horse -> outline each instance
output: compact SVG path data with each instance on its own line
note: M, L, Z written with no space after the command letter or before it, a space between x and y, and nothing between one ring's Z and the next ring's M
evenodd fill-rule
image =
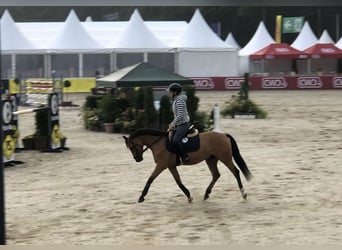
M243 199L247 199L247 193L245 190L240 177L240 169L247 181L251 180L252 175L240 153L237 143L232 135L213 131L204 132L198 133L200 144L198 151L188 153L191 160L184 165L195 165L205 160L212 175L212 179L205 192L204 200L208 199L213 187L220 176L217 165L220 160L232 173L236 180ZM178 186L186 196L190 204L193 200L189 191L182 182L177 167L179 165L176 154L169 151L166 146L167 140L169 140L169 136L167 132L163 130L153 129L137 129L131 133L128 137L123 136L126 146L130 151L136 162L141 162L143 159L143 153L149 149L152 151L153 157L156 164L152 173L148 179L140 196L137 202L144 202L145 198L152 183L165 169L169 170L174 178ZM239 170L233 162L233 157L235 162L239 166Z

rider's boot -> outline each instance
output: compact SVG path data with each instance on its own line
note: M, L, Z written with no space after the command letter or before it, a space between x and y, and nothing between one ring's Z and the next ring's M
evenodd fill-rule
M187 154L184 149L183 143L181 142L179 142L175 145L180 156L182 161L182 163L188 163L190 160L189 156Z

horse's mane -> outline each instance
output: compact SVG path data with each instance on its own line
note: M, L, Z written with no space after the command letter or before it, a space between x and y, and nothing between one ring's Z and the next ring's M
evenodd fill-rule
M131 133L129 137L131 139L133 139L139 136L148 135L153 136L164 137L168 135L167 131L155 129L141 128L143 129L138 129Z

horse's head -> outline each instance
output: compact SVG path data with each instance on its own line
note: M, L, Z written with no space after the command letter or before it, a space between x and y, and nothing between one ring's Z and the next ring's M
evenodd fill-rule
M143 145L141 144L136 143L135 141L130 139L125 136L122 137L125 139L126 146L131 152L133 156L133 157L136 161L137 162L141 162L143 159L143 154L144 150L143 149Z

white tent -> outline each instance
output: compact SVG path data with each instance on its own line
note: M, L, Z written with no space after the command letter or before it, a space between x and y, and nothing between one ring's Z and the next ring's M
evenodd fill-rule
M333 40L329 34L327 30L324 30L321 35L318 41L312 46L305 50L310 56L307 62L307 73L315 72L319 74L335 74L338 70L338 61L341 54L338 47L335 44Z
M128 50L138 50L142 51L153 50L168 50L169 46L157 38L149 28L145 24L142 18L137 9L135 9L128 23L125 24L126 27L119 33L117 38L111 46L117 51Z
M84 28L81 24L74 10L71 10L68 16L61 29L57 34L50 44L48 44L46 49L48 53L59 52L73 53L78 52L104 52L105 50L104 46L98 43Z
M144 21L136 9L128 21L92 21L88 18L81 23L75 12L71 10L65 21L57 22L15 22L6 10L1 21L2 25L2 44L2 53L6 58L4 76L11 77L19 73L27 77L50 77L53 70L59 71L65 77L78 77L94 75L98 68L103 69L108 73L122 67L143 61L162 66L169 70L188 76L219 76L236 75L238 71L238 59L237 48L233 48L228 45L215 33L211 29L197 9L189 24L185 21ZM33 55L25 58L17 53L25 53ZM64 65L62 68L56 69L57 65ZM25 71L25 67L30 67Z
M188 26L188 22L184 21L145 21L146 26L151 30L156 37L162 41L170 46L172 42L174 42L185 30Z
M237 49L230 46L214 33L205 20L197 8L194 14L190 21L188 26L180 36L175 41L171 43L172 47L176 48L177 52L176 61L177 72L182 75L189 77L216 76L238 75L238 63L237 65L238 58Z
M272 43L275 43L275 41L271 36L266 27L263 21L261 21L258 26L257 30L256 31L248 43L239 51L239 55L242 56L248 56L262 49Z
M250 55L260 50L273 43L275 43L275 41L271 36L266 27L263 21L261 21L258 26L257 30L256 31L250 40L239 52L239 54L240 74L243 74L250 71L250 67L256 68L260 66L261 65L250 65L249 55ZM255 61L256 64L259 61Z
M316 43L318 42L318 40L316 36L313 32L308 21L306 21L301 31L298 35L294 41L291 45L293 48L304 51L306 49L312 46Z
M241 47L237 42L235 38L231 32L227 35L227 36L225 40L225 43L229 44L228 45L228 46L240 49Z
M221 38L216 35L212 30L204 19L199 10L200 9L196 9L195 12L186 29L175 41L171 43L171 46L177 48L184 49L188 48L191 49L200 48L198 49L209 48L228 48L229 46L223 42Z
M335 46L341 49L342 49L342 37L336 42Z
M327 30L324 30L321 35L321 36L318 41L318 43L335 43L333 39L331 37Z
M316 36L312 30L310 25L308 21L306 21L301 31L291 45L294 48L303 51L309 48L315 44L319 42ZM311 63L311 59L307 59L309 60L298 60L297 63L297 70L299 74L310 73Z
M17 22L16 24L24 36L36 47L44 51L56 36L58 34L59 34L63 26L64 22Z
M25 36L17 26L7 9L4 13L1 19L1 28L0 26L1 34L1 49L2 53L7 54L13 54L17 53L24 54L28 54L26 53L32 54L39 53L39 49L32 44Z

